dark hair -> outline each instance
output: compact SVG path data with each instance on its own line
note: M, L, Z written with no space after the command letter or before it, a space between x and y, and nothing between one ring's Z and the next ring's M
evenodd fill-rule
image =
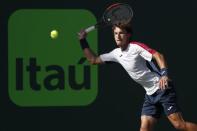
M115 27L117 27L124 30L128 33L132 35L133 34L133 30L132 29L131 24L116 24L112 26L112 30L114 31Z

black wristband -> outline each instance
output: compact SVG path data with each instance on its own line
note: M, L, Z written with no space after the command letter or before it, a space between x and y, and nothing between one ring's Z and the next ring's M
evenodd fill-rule
M84 50L85 48L89 48L89 46L87 41L84 37L84 39L80 39L80 44L82 49Z
M166 68L162 68L160 71L161 76L168 76L168 69Z

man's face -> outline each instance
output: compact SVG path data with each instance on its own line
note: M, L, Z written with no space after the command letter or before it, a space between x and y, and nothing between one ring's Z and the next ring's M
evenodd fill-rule
M123 47L127 45L128 44L130 35L125 31L127 30L124 30L118 27L115 27L114 32L114 38L116 43L118 47Z

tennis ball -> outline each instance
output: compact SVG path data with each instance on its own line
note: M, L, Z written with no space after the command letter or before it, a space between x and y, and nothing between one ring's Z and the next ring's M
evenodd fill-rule
M50 35L52 39L56 39L58 36L58 31L56 30L52 30L50 34Z

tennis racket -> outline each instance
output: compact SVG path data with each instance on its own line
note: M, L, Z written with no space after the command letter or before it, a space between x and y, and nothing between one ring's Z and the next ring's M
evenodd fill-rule
M101 20L96 24L85 29L85 32L88 33L91 31L92 31L97 28L106 26L111 25L128 24L131 20L133 16L133 11L131 7L127 4L120 3L117 3L113 4L106 8L106 10L105 10Z

